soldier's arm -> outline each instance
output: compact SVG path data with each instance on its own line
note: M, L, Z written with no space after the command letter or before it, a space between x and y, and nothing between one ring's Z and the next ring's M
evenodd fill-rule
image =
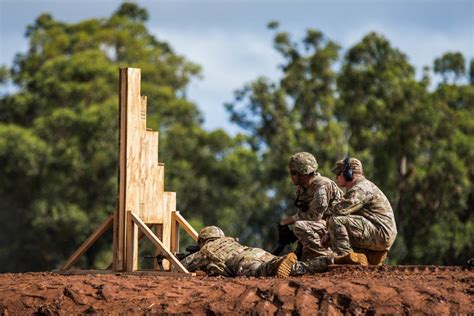
M207 257L202 251L198 251L188 256L182 260L180 261L183 265L188 271L193 272L197 270L205 270L205 269L209 263L209 261Z
M312 200L309 205L309 214L312 218L311 219L316 221L320 220L324 217L328 210L331 193L331 189L329 185L325 185L321 187L315 194Z
M296 216L292 217L296 220L310 220L317 221L321 220L328 209L329 203L330 188L327 186L322 186L314 195L311 201L308 206L308 212L298 212Z
M293 224L297 221L300 220L304 220L304 216L303 213L305 212L302 212L298 209L296 213L288 217L287 217L280 221L280 225L289 225ZM301 193L302 195L303 188L300 186L298 186L296 190L296 194L297 198Z
M348 215L356 212L364 206L367 201L366 195L363 191L356 189L347 191L344 196L340 202L333 205L331 211L334 215Z

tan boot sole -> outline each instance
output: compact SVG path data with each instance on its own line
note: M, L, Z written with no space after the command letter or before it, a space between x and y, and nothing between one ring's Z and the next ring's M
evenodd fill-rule
M368 266L368 260L365 254L352 252L334 259L334 263L339 264L350 264L355 265Z
M277 270L276 276L280 278L285 278L289 276L292 269L293 264L297 261L297 257L295 253L289 253L289 254L285 256L285 257L280 264Z
M368 253L366 254L368 261L370 265L382 265L384 262L386 260L388 251L368 251Z

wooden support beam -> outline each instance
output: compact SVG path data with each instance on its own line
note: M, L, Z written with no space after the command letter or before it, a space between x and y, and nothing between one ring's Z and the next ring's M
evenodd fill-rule
M173 214L173 216L176 220L184 229L194 241L197 241L198 239L198 234L194 229L186 220L180 213L179 211L175 211L171 213Z
M126 271L134 271L138 270L138 228L132 219L131 215L132 213L131 211L127 211L127 244L126 242L127 248L127 261L126 259L127 267Z
M176 218L176 211L171 212L171 244L170 248L172 253L179 253L179 232L180 234L179 227L179 223Z
M81 245L69 258L66 262L61 269L64 270L68 269L74 265L77 261L92 245L96 241L111 227L114 219L114 214L111 214L89 237L89 238L84 241Z
M140 174L140 143L141 138L140 127L140 123L142 104L142 99L140 93L141 70L134 68L120 68L119 75L119 122L120 126L119 141L119 179L118 194L119 198L118 215L118 229L116 247L114 250L114 258L115 268L120 271L126 270L127 247L126 243L127 239L126 214L126 210L139 210Z
M156 247L160 249L160 250L171 263L176 267L179 272L185 273L189 273L187 270L180 262L164 245L156 236L147 226L141 219L132 212L129 213L132 219L145 234Z

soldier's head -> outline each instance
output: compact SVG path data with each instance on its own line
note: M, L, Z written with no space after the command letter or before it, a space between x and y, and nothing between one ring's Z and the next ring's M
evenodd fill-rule
M309 178L315 174L318 168L318 164L316 159L311 153L305 152L300 152L295 154L290 158L288 166L292 180L295 185L303 185Z
M201 248L205 243L216 239L225 237L224 233L219 227L215 226L209 226L202 228L198 235L198 243Z
M343 187L347 187L354 183L359 177L363 175L363 169L362 164L359 160L355 158L350 158L348 157L343 160L336 161L336 166L331 170L336 176L336 182L339 186Z

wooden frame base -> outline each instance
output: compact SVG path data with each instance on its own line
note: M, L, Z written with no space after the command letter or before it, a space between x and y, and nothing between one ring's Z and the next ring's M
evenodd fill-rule
M131 239L128 243L130 246L128 250L129 256L128 260L127 270L123 271L113 270L69 270L89 248L113 225L115 219L113 214L108 217L81 245L67 260L60 270L55 270L54 272L66 275L81 274L97 274L120 273L154 273L158 275L167 275L171 276L175 274L196 275L189 272L180 262L172 252L168 250L152 230L135 214L131 211L127 211L127 225L129 228L129 236ZM153 244L159 253L163 254L171 264L175 266L177 272L172 271L146 270L139 270L137 262L138 260L138 240L145 235ZM179 226L183 228L193 240L197 241L198 234L180 213L179 211L173 211L171 216L173 229L171 239L175 242L171 245L175 253L179 247Z

